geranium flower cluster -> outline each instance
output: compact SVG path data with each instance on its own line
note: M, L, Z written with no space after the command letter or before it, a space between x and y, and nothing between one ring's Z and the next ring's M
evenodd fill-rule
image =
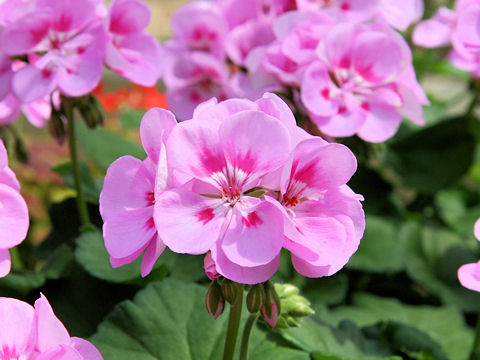
M475 77L480 77L480 31L477 24L480 20L480 0L457 0L453 10L446 7L442 7L434 14L432 18L421 22L417 26L413 34L413 40L416 45L428 48L445 47L451 46L452 48L448 56L449 60L457 67L470 72Z
M340 270L356 250L364 231L365 221L361 204L362 196L355 194L346 184L357 169L356 158L347 147L312 136L296 126L294 117L288 105L274 94L267 93L255 102L243 99L231 99L220 102L213 98L195 108L193 119L177 124L172 113L162 109L152 109L143 117L140 130L142 142L148 157L143 162L128 155L117 160L108 169L100 199L100 210L104 221L103 234L113 267L131 262L143 253L142 276L148 274L165 247L177 253L207 254L206 267L208 273L221 275L238 283L253 284L267 281L278 270L281 249L290 251L293 265L298 272L309 277L328 276Z
M5 0L0 5L0 126L13 122L22 111L32 124L39 127L44 125L46 120L50 118L52 107L59 108L60 94L70 97L77 97L90 93L100 82L104 65L130 81L142 85L151 86L156 83L160 75L160 46L153 36L147 33L145 29L150 19L150 10L142 0L113 0L110 8L101 0L86 0L82 1L70 0Z
M256 101L266 90L282 93L298 111L297 117L308 116L324 134L335 137L358 135L368 142L383 142L394 134L405 116L420 126L425 123L422 106L429 102L416 79L411 52L405 40L391 26L404 31L411 23L420 19L423 12L423 1L370 0L304 1L217 0L212 2L197 1L189 3L180 9L172 18L173 39L165 43L164 79L170 108L182 119L190 118L196 105L214 96L221 100L232 97L245 97Z
M16 299L0 297L0 341L0 359L43 360L58 360L67 359L90 360L102 360L103 358L99 351L89 342L83 339L70 336L67 330L61 322L55 315L47 299L42 294L33 307L29 304Z
M479 292L480 292L480 260L476 263L471 263L463 265L458 269L458 278L460 282L465 288ZM480 219L478 219L474 226L474 234L476 239L480 241Z
M6 148L0 139L0 278L5 276L10 272L11 266L11 261L9 249L19 245L26 237L29 225L29 216L27 206L23 198L20 193L20 185L15 175L8 165L8 158Z

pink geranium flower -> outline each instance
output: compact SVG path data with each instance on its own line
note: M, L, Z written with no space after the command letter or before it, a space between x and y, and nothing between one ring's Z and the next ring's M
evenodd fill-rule
M100 211L104 221L103 232L106 248L110 255L111 264L115 267L121 266L133 261L144 253L141 270L143 276L149 275L156 261L163 251L165 247L155 228L153 217L154 205L159 195L168 188L172 180L167 171L166 162L165 143L176 124L174 116L167 110L155 108L148 111L142 120L140 132L143 145L148 157L143 161L130 156L124 156L115 161L108 169L100 198Z
M480 292L480 260L476 263L471 263L463 265L458 269L458 278L462 286L468 289L475 291ZM474 226L474 234L476 239L480 241L480 219L478 219Z
M113 0L108 19L108 40L106 50L106 64L113 70L130 81L145 86L154 86L160 76L160 67L161 61L160 50L160 46L157 40L145 30L150 20L150 11L147 5L141 0Z
M8 161L7 152L2 142L0 140L0 234L0 277L4 277L10 272L11 264L9 249L18 245L25 239L29 225L29 219L27 205L19 192L20 186L15 175L8 166Z
M31 53L43 54L41 57L31 59L30 63L14 73L12 84L13 91L18 99L24 103L29 103L43 98L56 89L68 96L80 96L90 92L98 85L102 74L102 67L105 51L105 32L100 19L96 13L96 2L92 0L87 0L80 3L73 0L38 0L34 9L7 26L2 33L1 38L2 50L9 55L23 55Z
M206 118L200 115L194 120L182 123L173 130L167 144L169 167L194 178L186 186L166 191L156 200L154 216L158 232L167 246L177 253L202 254L210 250L218 272L235 281L245 283L256 283L267 280L277 269L283 241L281 212L271 203L250 195L259 183L261 177L280 168L287 158L290 145L288 130L279 120L258 110L233 111L229 115L229 108L221 106L217 112L218 117L208 121L199 121Z
M29 304L19 300L10 298L0 298L0 342L0 359L47 360L76 359L81 360L102 360L103 358L99 351L89 342L83 339L70 336L67 330L61 322L55 315L48 301L42 294L33 307Z
M409 118L416 124L423 125L425 120L421 105L428 104L425 94L416 81L409 48L401 36L382 24L378 23L368 26L364 25L342 24L335 27L329 32L318 52L319 60L311 63L305 72L301 87L301 99L313 120L326 135L337 137L356 135L369 142L382 142L391 137L399 127L403 115ZM378 53L378 48L386 49Z

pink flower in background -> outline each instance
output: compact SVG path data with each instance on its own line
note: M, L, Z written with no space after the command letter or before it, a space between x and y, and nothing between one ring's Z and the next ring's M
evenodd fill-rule
M19 193L20 185L14 173L8 166L8 161L7 152L1 140L0 141L0 233L0 277L4 277L10 272L11 264L9 249L20 244L26 237L29 225L29 219L27 206L23 198Z
M458 269L458 278L462 286L468 289L475 291L480 292L480 260L476 263L471 263L463 265ZM476 239L480 241L480 219L478 219L474 226L474 234Z
M169 106L175 114L181 120L185 120L191 118L195 107L200 103L214 97L224 100L231 96L231 91L228 80L228 70L225 64L211 55L201 52L185 52L181 54L174 53L174 49L168 49L165 55L165 73L164 80L167 87L167 97Z
M10 298L0 298L0 339L0 359L47 360L75 359L82 360L102 360L103 358L99 351L89 342L81 338L71 337L62 323L55 315L48 301L42 294L33 307L29 304L19 300Z
M108 37L105 63L113 70L130 81L143 86L151 86L155 85L161 74L161 66L160 46L157 40L145 30L150 20L150 11L147 5L141 0L114 0L112 4L108 18Z
M348 21L365 21L372 18L378 5L378 0L297 0L297 7L299 10L322 11L326 12L330 15L338 19L344 19Z
M214 2L200 1L196 1L187 4L179 9L173 16L171 21L173 33L173 38L170 42L169 46L177 47L182 51L200 51L208 53L217 58L223 61L225 57L224 41L228 30L228 25L219 7Z
M413 41L416 45L428 48L432 48L451 45L451 38L457 18L455 11L442 6L437 11L432 18L421 22L416 26L413 35Z
M391 137L397 130L404 115L418 125L423 125L425 121L422 106L429 103L416 80L413 70L410 50L401 36L381 23L376 23L369 26L363 25L341 24L332 29L325 38L323 48L319 48L319 60L309 65L303 78L301 89L301 99L312 119L325 134L336 137L351 136L355 134L368 142L382 142ZM386 51L378 52L379 47Z
M9 55L22 55L32 53L42 53L39 58L31 58L30 63L15 72L12 82L12 88L15 95L21 102L28 103L41 99L50 94L55 89L68 96L79 96L89 93L98 85L102 74L102 67L105 51L105 32L100 19L96 14L96 3L92 0L86 0L81 3L71 0L38 0L34 11L27 13L16 21L8 25L1 34L1 40L2 50Z
M411 25L417 22L422 18L424 11L424 0L404 0L400 1L396 0L379 0L379 3L377 13L379 17L387 21L390 25L399 30L404 31Z
M104 221L103 232L106 248L110 255L111 262L114 267L118 267L133 261L144 253L141 270L143 276L149 275L155 262L164 250L165 246L156 231L153 218L154 206L159 195L170 186L171 178L167 170L165 145L170 133L176 124L175 117L168 111L157 107L148 111L142 120L140 131L143 145L148 157L143 161L130 156L125 156L118 159L108 168L100 198L100 211Z

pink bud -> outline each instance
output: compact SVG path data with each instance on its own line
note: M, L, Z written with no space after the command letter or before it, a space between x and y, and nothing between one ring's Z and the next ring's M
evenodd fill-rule
M221 275L217 272L216 267L214 260L213 260L210 252L208 252L204 259L204 266L205 272L207 276L210 280L214 280L220 276Z
M216 319L221 315L224 309L224 305L225 303L222 295L221 288L217 281L213 280L207 291L206 300L206 304L207 310L212 317Z
M264 304L261 310L263 316L266 322L273 328L275 327L281 311L280 306L280 300L276 291L273 284L269 281L264 284L265 290L265 299Z

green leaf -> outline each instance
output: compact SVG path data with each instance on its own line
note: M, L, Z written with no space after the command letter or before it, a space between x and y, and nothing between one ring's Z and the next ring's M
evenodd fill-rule
M441 298L444 303L454 305L466 311L472 312L476 312L480 311L480 294L462 287L459 282L457 276L457 271L460 266L466 263L476 262L478 260L474 253L465 245L465 241L460 237L454 233L443 229L438 229L427 227L421 228L419 225L411 234L408 242L407 259L407 272L410 277Z
M442 345L444 350L452 360L461 359L466 359L473 343L473 335L471 331L467 326L461 313L452 307L413 306L404 304L396 299L384 298L362 293L354 296L352 306L342 306L328 312L324 312L320 311L320 316L328 319L332 324L336 324L344 319L352 320L360 326L367 326L382 322L394 321L409 325L419 329L428 335L435 341Z
M359 249L352 257L348 264L348 268L353 269L357 269L375 273L382 273L388 271L396 272L400 271L404 268L407 242L407 238L404 233L409 230L404 226L400 227L397 222L391 219L378 216L366 215L366 231L360 243Z
M210 317L205 308L205 300L206 288L193 284L187 284L177 281L168 279L158 283L151 284L137 294L133 301L126 301L118 305L99 327L97 332L92 338L93 343L99 348L105 359L126 360L134 359L139 360L190 360L221 360L228 318L225 314L216 320ZM273 335L273 339L256 328L252 336L251 353L250 359L255 360L293 359L298 360L309 360L307 353L289 348L278 342L278 336Z
M369 360L389 358L393 354L387 346L376 340L371 340L366 338L358 327L352 321L342 321L337 328L323 321L318 316L314 315L303 320L300 327L287 329L281 332L281 335L288 341L300 349L309 352L317 359L322 359L357 360Z
M455 184L468 170L472 164L475 147L475 138L469 131L468 119L454 118L437 124L392 141L389 145L389 150L387 154L387 161L403 179L406 185L412 186L425 193L431 194Z
M100 128L93 130L88 129L83 123L78 122L78 133L81 145L84 152L100 169L105 170L109 167L111 163L120 157L126 155L130 155L142 159L146 157L145 153L140 145L127 140L120 136L104 129Z
M102 185L100 180L94 178L89 169L87 164L82 161L79 165L80 177L83 189L86 196L97 201L99 197ZM57 173L63 177L65 182L70 188L75 189L75 186L71 164L72 163L67 163L56 166L51 170Z
M141 275L141 257L129 264L117 268L113 268L110 262L108 253L105 248L102 234L98 231L94 231L84 233L76 239L77 247L75 251L75 256L78 262L92 275L100 279L118 283L126 282L139 279ZM149 282L162 279L166 273L166 269L158 269L158 267L146 278Z

